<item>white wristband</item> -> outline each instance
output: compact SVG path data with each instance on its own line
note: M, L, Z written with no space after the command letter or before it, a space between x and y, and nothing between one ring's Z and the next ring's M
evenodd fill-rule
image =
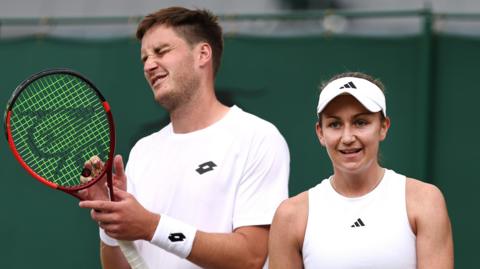
M151 243L165 250L182 258L186 258L190 254L193 244L196 233L196 228L180 221L172 218L166 215L162 214L160 220L153 237Z
M119 245L116 239L113 238L109 236L105 233L104 229L100 228L99 229L99 234L101 241L107 245L114 247Z

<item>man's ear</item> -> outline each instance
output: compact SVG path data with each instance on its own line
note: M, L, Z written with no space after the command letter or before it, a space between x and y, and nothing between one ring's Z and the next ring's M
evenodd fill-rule
M321 126L319 121L317 121L315 125L315 128L317 136L319 141L322 146L325 146L325 141L323 133L323 130Z
M200 67L203 67L212 62L212 50L211 46L207 43L206 42L202 42L197 45L198 54L197 52L196 56L197 54L197 59Z

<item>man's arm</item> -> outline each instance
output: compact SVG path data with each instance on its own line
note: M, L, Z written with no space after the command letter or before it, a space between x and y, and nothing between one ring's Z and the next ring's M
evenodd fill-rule
M224 234L220 234L197 232L192 250L187 259L196 264L204 268L262 268L266 258L266 253L268 237L268 226L250 226L236 229L233 233ZM130 268L119 247L107 245L101 241L101 253L102 265L104 269L128 269Z
M420 181L409 179L407 185L407 204L409 215L412 213L414 230L416 231L417 265L418 269L429 268L449 269L454 268L453 242L451 226L444 197L439 189L433 185L424 183Z
M130 267L127 261L122 252L118 246L110 246L101 241L100 242L100 251L102 268L105 269L130 269Z
M271 227L269 245L269 269L303 269L303 263L302 250L308 214L308 193L304 192L294 197L284 201L277 210Z
M197 230L192 249L187 259L196 264L205 268L220 268L224 269L233 268L262 268L267 255L268 235L269 231L268 226L248 226L237 228L233 233L208 233ZM119 189L114 189L117 201L113 202L107 201L81 201L80 206L86 208L92 208L91 216L106 232L111 237L122 240L152 240L159 222L161 222L161 216L148 211L140 205L133 195ZM117 258L121 253L118 247L105 246L102 250L102 263L105 269L114 268L127 268L123 261L118 264Z
M187 259L196 264L204 268L214 269L243 268L262 268L265 262L267 255L267 250L269 226L247 226L238 228L232 233L208 233L197 231L192 250Z
M187 259L196 264L204 268L262 268L266 258L266 254L268 230L267 226L253 226L249 227L242 227L229 234L217 234L198 232L191 252ZM105 269L128 269L130 268L119 247L113 247L101 242L101 251L102 267Z

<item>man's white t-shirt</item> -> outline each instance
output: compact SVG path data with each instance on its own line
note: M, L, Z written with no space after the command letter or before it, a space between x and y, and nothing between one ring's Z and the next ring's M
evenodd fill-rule
M204 232L229 233L238 227L257 225L270 225L276 209L280 202L288 197L289 156L288 147L284 139L275 126L268 122L233 106L223 118L207 128L186 134L174 134L171 123L161 130L138 141L131 151L126 169L127 179L127 188L146 209L159 214L164 214L189 224ZM187 260L178 257L148 242L139 240L135 242L138 249L150 268L173 268L177 269L200 268Z

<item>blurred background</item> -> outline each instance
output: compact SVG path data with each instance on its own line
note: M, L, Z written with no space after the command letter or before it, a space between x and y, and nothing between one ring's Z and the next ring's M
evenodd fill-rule
M480 148L480 114L476 109L480 95L478 78L480 57L480 0L429 0L255 0L156 1L146 0L0 0L0 102L6 104L15 87L31 74L48 68L61 67L71 68L82 73L94 82L110 102L117 126L117 151L127 158L129 150L138 139L161 128L169 122L166 112L154 103L150 90L143 76L139 53L139 44L134 35L137 23L145 15L163 7L178 5L193 8L206 8L218 14L225 33L225 50L221 68L216 81L217 94L228 105L235 104L274 123L287 140L291 154L290 194L294 195L315 185L332 173L328 156L317 140L314 130L318 85L341 71L362 71L381 79L387 88L387 111L393 122L388 137L382 144L382 164L399 172L437 185L445 195L454 232L455 268L478 268L477 245L480 239L478 228L480 204L477 200L480 183L476 170ZM0 237L4 243L0 247L0 268L99 268L97 226L89 219L89 212L78 207L78 201L44 186L29 176L17 163L4 140L0 144L0 178L5 183L0 190Z

